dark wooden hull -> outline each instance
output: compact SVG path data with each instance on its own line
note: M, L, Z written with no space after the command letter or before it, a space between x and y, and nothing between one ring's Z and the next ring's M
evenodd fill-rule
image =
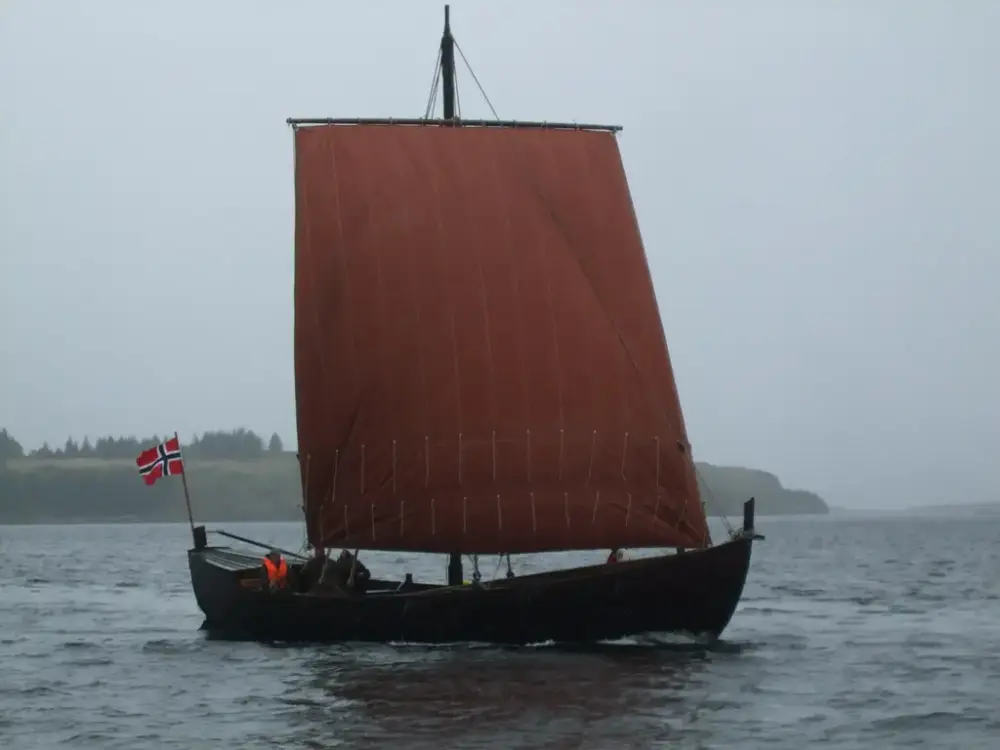
M592 642L650 633L687 633L717 638L729 623L741 597L751 557L752 537L741 537L708 549L497 580L482 586L420 586L410 591L394 591L395 583L372 580L369 592L355 596L269 591L251 587L260 577L259 558L217 546L189 550L189 562L196 599L206 618L203 627L217 637L266 641L329 643L347 641L440 643L471 642L518 644L545 642Z

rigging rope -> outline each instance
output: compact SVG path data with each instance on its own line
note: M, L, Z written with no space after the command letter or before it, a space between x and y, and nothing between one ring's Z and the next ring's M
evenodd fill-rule
M433 116L438 92L440 86L442 70L442 51L439 46L437 53L435 67L430 88L430 91L423 119L429 119ZM475 84L495 119L499 119L497 112L479 80L476 74L457 41L453 39L453 43ZM461 106L458 82L457 67L454 80L455 102L455 116L461 120Z
M503 555L498 553L498 558L496 567L493 575L491 578L491 582L495 580L499 571L501 565L503 561Z
M511 562L509 553L498 553L498 558L496 567L490 582L495 581L500 568L506 558L507 569L505 577L508 579L515 577L515 575L512 570Z
M303 513L304 521L302 531L302 542L298 552L301 556L311 548L308 538L308 516L305 505L303 504L299 506Z
M428 119L432 116L436 101L437 93L441 77L442 63L442 53L439 47L428 100L425 110L424 119Z
M694 465L696 476L697 478L702 480L701 482L712 501L713 509L720 511L720 515L727 532L732 537L734 530L725 513L721 508L715 508L715 501L716 499L710 487L697 467L697 465ZM705 505L707 506L709 502L705 501Z
M480 83L470 63L469 63L456 39L454 45L466 66L480 92L490 109L495 119L500 119L484 89Z

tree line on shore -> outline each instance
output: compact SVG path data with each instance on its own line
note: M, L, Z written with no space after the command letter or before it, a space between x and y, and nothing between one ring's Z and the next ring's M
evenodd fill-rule
M135 521L181 521L186 519L182 483L164 480L151 487L143 485L132 462L141 451L162 442L161 436L108 438L68 442L57 450L49 448L28 451L5 430L0 430L0 523L45 523ZM203 520L264 521L301 520L302 489L298 463L293 453L284 451L279 437L274 435L268 443L249 429L207 432L182 445L186 457L193 459L189 483L196 516ZM827 513L826 503L813 492L785 488L774 474L758 470L698 463L699 481L708 512L739 518L743 501L752 495L758 499L758 514Z
M12 459L34 458L47 460L60 459L135 459L141 451L159 444L169 437L156 435L141 438L134 436L108 436L98 437L93 440L85 436L81 442L70 437L60 446L52 447L46 442L39 448L26 451L21 443L5 428L0 430L0 464ZM276 432L267 441L251 429L238 428L231 430L207 431L187 441L181 441L184 454L193 458L212 460L252 460L284 453L284 444Z

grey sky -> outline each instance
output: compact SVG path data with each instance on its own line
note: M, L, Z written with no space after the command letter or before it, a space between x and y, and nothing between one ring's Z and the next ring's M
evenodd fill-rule
M878 2L591 2L560 0L477 3L459 0L452 5L454 33L501 116L505 118L598 121L625 125L621 142L697 459L772 469L789 485L814 488L839 505L870 506L1000 498L1000 249L994 209L1000 193L998 81L1000 77L1000 2ZM244 426L295 441L292 350L292 192L290 116L420 116L425 106L442 19L442 2L88 1L4 0L0 16L0 422L30 447L86 435L200 430ZM490 115L464 68L459 70L463 115Z

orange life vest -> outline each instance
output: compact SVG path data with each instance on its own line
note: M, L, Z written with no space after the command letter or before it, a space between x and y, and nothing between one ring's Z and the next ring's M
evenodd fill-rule
M279 587L283 587L287 579L288 567L286 561L282 558L277 565L269 558L265 556L263 563L267 573L269 583Z

